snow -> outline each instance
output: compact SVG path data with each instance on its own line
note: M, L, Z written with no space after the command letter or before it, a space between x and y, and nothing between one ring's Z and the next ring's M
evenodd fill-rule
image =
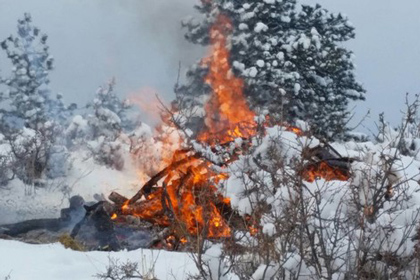
M298 83L295 83L294 88L295 93L298 93L300 91L301 87L302 86Z
M279 268L278 266L270 266L262 264L257 268L257 269L252 276L252 279L255 280L266 280L273 279L273 278L276 274Z
M267 223L263 225L263 227L262 232L267 235L269 236L273 236L276 232L275 225L272 223Z
M255 15L255 13L253 12L248 12L246 13L241 15L241 19L242 21L246 21L254 17Z
M253 78L255 78L257 76L258 72L258 71L256 67L252 67L248 69L247 68L248 74L249 76Z
M245 9L248 9L252 6L250 4L246 3L244 4L243 5L244 10Z
M257 63L257 66L261 68L264 67L265 63L263 60L257 60L256 65Z
M283 16L283 15L280 17L281 21L282 21L286 23L289 23L291 20L292 19L288 16Z
M318 35L319 37L319 34L316 28L314 27L312 27L311 30L311 34L314 35Z
M247 24L243 23L242 23L240 24L239 25L239 30L247 30L249 28Z
M267 31L268 30L268 26L261 22L258 22L255 27L254 30L257 33L259 33L263 31Z
M298 42L298 44L302 45L304 49L308 49L310 47L311 43L311 41L306 35L302 34L299 39Z
M232 65L233 65L233 67L241 71L244 71L245 69L245 64L238 62L239 61L234 61Z
M73 168L66 179L60 178L48 181L45 187L39 188L27 185L16 179L10 182L8 186L0 189L0 211L3 213L0 216L0 224L5 224L28 219L43 218L54 218L59 217L59 210L68 206L68 198L74 195L79 195L88 201L94 200L94 196L97 194L106 196L113 191L117 191L123 195L132 196L138 189L138 185L143 182L144 178L139 175L135 169L135 165L127 165L127 169L122 172L96 164L92 157L88 158L86 154L82 152L77 152L72 155Z
M278 52L276 56L278 60L283 61L284 59L284 53L283 52L279 52L279 54Z
M159 279L186 279L188 273L195 274L197 270L193 261L187 253L181 253L153 250L143 250L112 252L79 252L64 248L61 244L51 244L37 245L27 244L15 241L0 239L0 246L1 250L0 259L0 279L5 279L9 274L12 280L71 280L98 279L94 277L99 273L105 273L109 262L109 257L123 263L128 260L138 263L140 272L146 273L150 270L154 272L155 276Z

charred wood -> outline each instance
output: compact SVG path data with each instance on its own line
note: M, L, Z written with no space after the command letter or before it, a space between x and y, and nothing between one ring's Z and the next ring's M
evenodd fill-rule
M85 213L83 206L84 202L83 198L79 196L74 196L69 200L70 204L69 207L61 210L61 214L59 218L43 219L34 219L20 222L12 224L0 225L0 233L15 237L21 234L24 234L30 231L41 229L57 232L64 229L69 227L81 218Z
M86 210L86 214L81 221L76 224L72 231L70 236L74 238L77 236L81 228L85 225L90 224L94 226L96 230L95 235L96 239L99 243L99 250L110 250L115 251L121 248L115 233L114 224L111 220L109 210L112 206L106 204L108 203L103 201L95 204L91 206L84 206Z
M113 202L117 205L122 205L129 200L127 198L116 192L111 192L111 193L108 197L109 200Z

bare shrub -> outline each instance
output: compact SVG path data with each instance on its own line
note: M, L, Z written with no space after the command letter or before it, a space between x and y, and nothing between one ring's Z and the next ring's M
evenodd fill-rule
M154 280L158 280L154 275L153 268L144 273L140 273L139 265L137 262L133 262L129 260L125 262L121 263L118 259L114 259L109 256L109 263L106 269L106 272L97 274L95 277L102 280L126 280L133 279Z
M219 186L219 191L231 199L232 208L248 222L248 230L235 229L231 238L221 243L206 241L197 237L191 239L197 241L193 256L202 279L228 279L233 275L241 279L414 279L420 278L419 270L420 171L420 163L414 156L404 152L408 129L416 113L417 105L416 101L407 105L407 111L402 126L388 139L383 131L378 143L367 142L361 143L352 142L336 144L351 158L349 165L351 176L347 181L329 181L319 178L310 183L305 175L305 168L310 162L307 153L312 147L329 145L309 136L296 136L280 127L267 128L267 136L255 136L253 148L228 167L230 177Z

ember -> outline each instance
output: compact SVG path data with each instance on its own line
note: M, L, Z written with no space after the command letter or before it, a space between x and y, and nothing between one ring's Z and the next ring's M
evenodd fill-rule
M320 163L308 165L305 170L303 176L306 181L311 182L312 182L319 178L323 178L328 181L334 180L347 181L349 178L349 174L347 169L336 167L330 165L326 162L325 161L321 161Z

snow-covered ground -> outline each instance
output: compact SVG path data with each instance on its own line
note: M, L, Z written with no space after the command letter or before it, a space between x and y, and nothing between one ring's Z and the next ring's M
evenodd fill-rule
M97 279L95 276L99 273L105 273L110 258L118 260L120 263L124 263L128 260L138 263L140 272L145 274L152 270L158 279L186 279L188 273L196 274L196 268L194 262L187 253L179 253L163 251L143 250L112 252L79 252L64 248L61 244L32 245L10 240L0 240L0 279L6 279L9 275L11 280L70 280Z

